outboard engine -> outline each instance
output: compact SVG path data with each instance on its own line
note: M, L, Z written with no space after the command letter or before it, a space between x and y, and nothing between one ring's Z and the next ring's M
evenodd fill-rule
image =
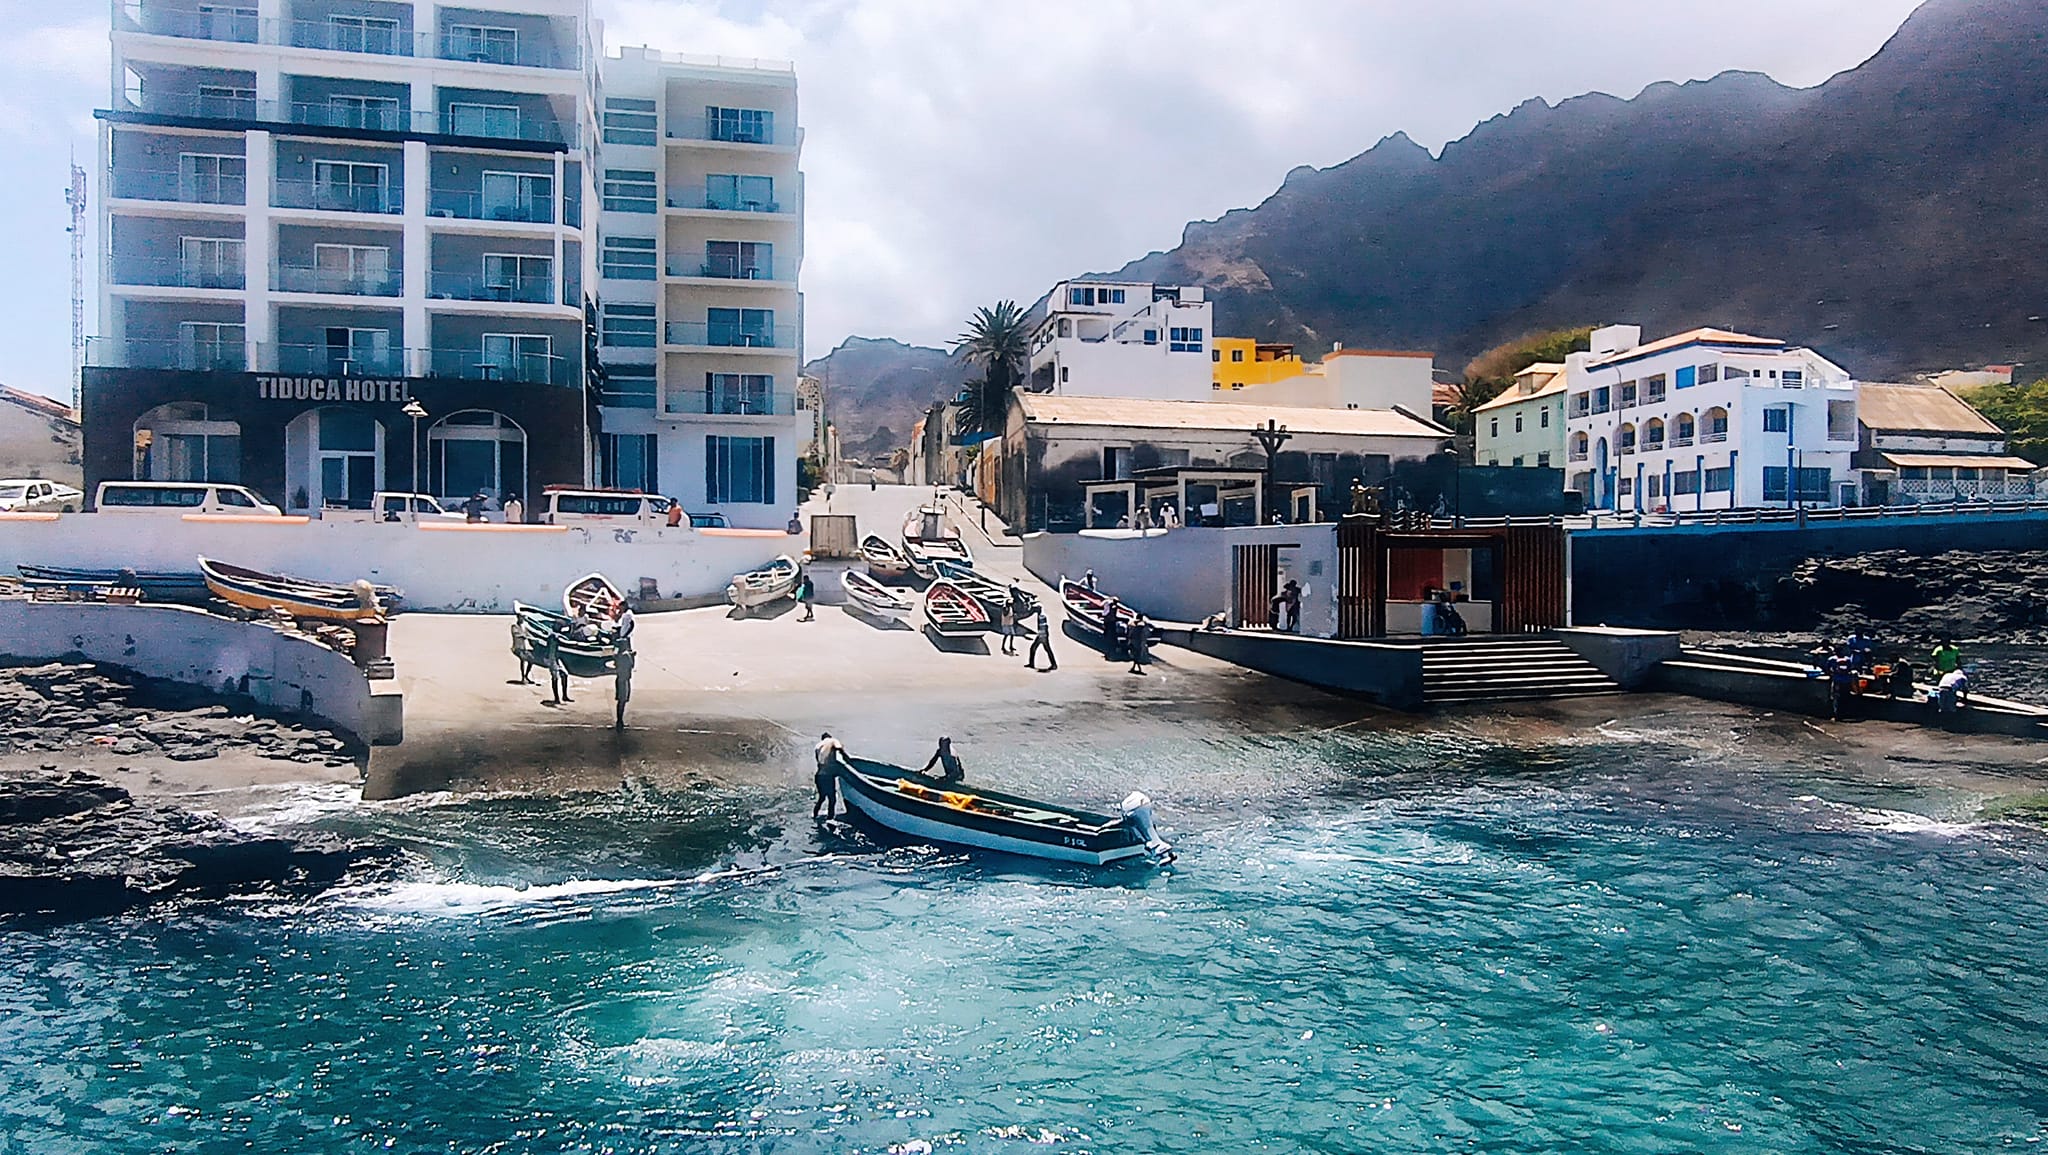
M1156 864L1173 862L1176 856L1171 845L1159 838L1154 827L1152 802L1146 794L1134 791L1119 805L1119 811L1126 825L1141 838L1148 854Z

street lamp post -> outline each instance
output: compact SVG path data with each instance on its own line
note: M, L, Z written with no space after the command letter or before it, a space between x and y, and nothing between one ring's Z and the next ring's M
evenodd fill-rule
M1268 507L1261 521L1269 523L1276 499L1273 492L1275 462L1279 447L1293 436L1284 426L1279 426L1274 419L1269 419L1265 425L1254 427L1252 434L1264 450L1266 459L1265 472L1266 503Z
M427 417L428 413L417 399L410 399L400 412L412 419L411 455L412 459L412 492L415 496L420 492L419 431L418 426L421 419ZM412 504L409 499L408 506Z

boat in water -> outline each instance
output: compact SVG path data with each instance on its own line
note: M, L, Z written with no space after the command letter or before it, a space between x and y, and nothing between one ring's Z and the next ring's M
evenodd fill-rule
M64 567L19 563L16 568L23 585L29 588L104 589L119 588L140 590L147 601L202 603L210 594L204 575L195 569L189 572L148 571Z
M905 522L902 533L903 552L912 570L918 577L929 580L939 577L934 564L941 559L956 562L972 567L972 553L956 532L948 526L945 510L937 507L919 507Z
M1151 800L1139 792L1125 798L1115 817L957 783L943 784L900 767L865 759L847 758L838 765L841 793L850 807L875 823L903 835L930 842L998 851L1057 861L1101 865L1141 857L1164 863L1173 860L1173 850L1153 829Z
M625 605L625 594L601 573L590 573L572 582L564 589L563 602L565 612L571 617L582 616L598 622L608 622L615 616L613 607Z
M882 584L874 578L857 570L849 569L841 573L841 583L849 604L859 611L877 617L892 620L905 620L914 607L909 595Z
M1114 599L1081 583L1063 578L1058 588L1068 620L1084 631L1106 639L1105 626L1110 604ZM1137 612L1129 606L1117 603L1115 611L1120 630L1127 627L1137 619Z
M925 617L932 627L942 635L959 636L989 631L995 628L995 620L979 599L946 579L936 579L926 588L923 603Z
M371 582L360 580L347 586L263 572L199 556L197 563L209 591L216 597L231 604L258 611L279 610L301 619L332 621L374 621L386 617L390 603Z
M935 559L934 568L938 575L978 599L993 618L999 618L1002 611L1012 601L1008 583L975 570L972 566L947 559ZM1037 610L1037 598L1019 588L1018 593L1022 596L1023 604L1017 608L1019 621Z
M522 661L540 664L540 650L550 636L559 637L558 648L565 670L573 677L590 678L610 676L614 673L613 660L618 647L615 637L608 631L594 628L589 620L575 618L550 609L515 601L512 652Z
M800 574L799 564L787 555L781 555L764 567L734 577L727 590L727 600L736 607L746 611L784 598L794 597Z
M901 550L878 535L870 534L861 541L860 550L869 576L884 581L903 578L911 573L910 561Z

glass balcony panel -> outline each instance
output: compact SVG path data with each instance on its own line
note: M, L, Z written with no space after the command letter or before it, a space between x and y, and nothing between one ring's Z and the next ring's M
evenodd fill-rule
M403 212L401 187L397 185L369 185L300 180L277 180L272 207L378 214L397 214Z
M233 258L215 261L206 259L133 260L117 258L113 263L113 282L119 285L242 290L246 285L246 275L238 252Z
M496 380L537 384L576 385L579 364L565 357L533 353L506 354L498 351L486 352L478 348L452 349L433 349L427 358L431 376L473 380Z
M246 346L239 341L121 340L97 337L88 339L86 364L99 367L163 369L201 371L240 372L247 370Z
M667 327L667 342L673 345L743 348L794 348L796 340L795 326L762 326L739 322L671 322Z
M403 270L363 268L352 268L280 264L275 269L274 290L280 292L318 293L362 296L395 297L403 294Z
M282 344L274 347L274 367L279 373L330 376L364 376L385 377L404 376L407 372L407 350L400 348L375 349L351 348L321 344Z
M454 273L435 271L430 278L430 296L446 300L486 301L544 304L555 303L553 274L495 276L467 273Z
M666 396L666 411L673 414L698 415L755 416L789 415L797 411L794 392L779 392L742 388L707 389L694 388L669 391Z
M116 165L114 172L114 196L120 198L198 204L241 205L246 202L246 180L240 173L198 172L169 169L139 168Z
M154 4L126 5L123 11L122 26L152 35L240 43L259 43L261 24L255 4L245 6L230 4L194 4L188 5Z

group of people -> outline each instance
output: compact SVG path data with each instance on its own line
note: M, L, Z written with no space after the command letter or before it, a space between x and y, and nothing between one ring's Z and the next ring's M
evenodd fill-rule
M814 749L816 767L814 779L817 794L813 808L813 819L821 817L829 821L834 818L838 797L838 781L840 769L851 766L843 743L828 731L822 734ZM935 780L940 785L952 786L964 780L964 767L955 753L949 736L942 736L933 755L917 773L930 778L935 767L940 771Z
M1903 656L1881 670L1876 659L1876 642L1858 629L1832 647L1821 647L1815 651L1816 662L1829 681L1830 718L1838 721L1847 714L1852 697L1870 686L1881 686L1890 698L1912 700L1917 696L1914 665ZM1969 678L1962 666L1961 652L1952 639L1944 635L1930 653L1930 668L1936 681L1927 698L1937 713L1951 713L1968 704Z
M1042 605L1023 591L1013 579L1007 588L1007 599L999 609L999 631L1001 638L1001 653L1015 657L1017 637L1027 631L1032 638L1027 655L1027 668L1037 670L1037 658L1042 651L1047 661L1045 672L1056 671L1058 664L1051 647L1049 622Z
M1118 528L1134 528L1144 531L1156 528L1161 530L1180 528L1182 518L1173 503L1169 501L1162 504L1155 516L1147 505L1139 505L1134 515L1127 515L1119 519Z
M633 640L637 618L623 599L614 599L605 607L592 606L572 617L566 629L530 631L525 617L515 614L512 624L512 647L520 662L520 685L531 684L531 671L537 666L548 672L550 696L543 704L556 707L571 701L568 669L562 655L563 636L574 642L597 643L609 640L611 644L615 700L615 728L623 728L624 713L631 696L631 684L637 658Z

